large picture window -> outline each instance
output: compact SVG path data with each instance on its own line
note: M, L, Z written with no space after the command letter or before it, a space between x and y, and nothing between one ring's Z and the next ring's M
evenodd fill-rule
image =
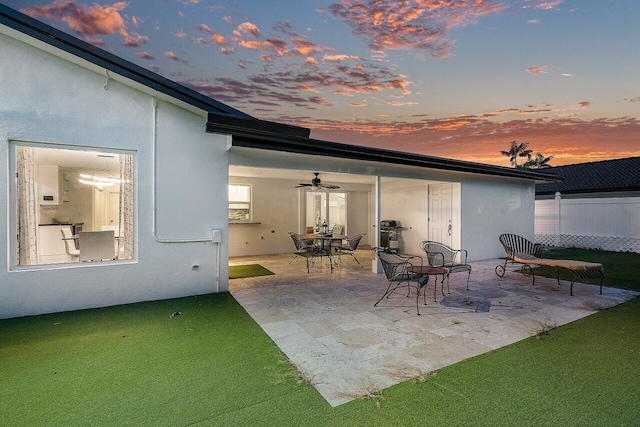
M15 266L24 266L89 262L98 262L134 259L134 155L117 152L108 152L86 149L51 148L47 145L15 145L14 167L16 179L15 191L15 227L17 239L15 243Z

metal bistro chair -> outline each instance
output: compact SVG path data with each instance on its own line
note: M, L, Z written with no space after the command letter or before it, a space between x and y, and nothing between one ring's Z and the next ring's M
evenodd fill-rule
M442 267L448 270L446 277L448 290L450 294L449 279L450 273L467 272L468 275L465 289L469 290L469 284L470 274L472 269L471 265L467 264L467 251L463 249L457 250L450 247L442 243L431 241L424 241L420 243L420 248L426 253L428 260L430 266L437 267ZM441 286L446 278L443 276Z
M342 253L351 256L358 264L362 266L358 259L355 257L355 252L361 240L361 239L367 234L364 233L345 239L344 243L342 243L336 247L337 253L341 260Z
M405 283L407 287L407 297L410 296L411 287L415 287L417 291L416 298L416 304L417 314L420 315L419 308L419 302L420 290L427 285L429 277L428 275L413 273L408 271L414 267L422 267L422 258L417 256L403 256L396 253L388 251L387 248L376 247L372 249L374 253L381 263L386 277L389 282L388 288L382 296L374 305L375 306L386 297L387 298L399 287ZM426 305L426 296L424 302Z
M306 259L307 271L310 272L310 266L315 264L316 257L327 256L331 260L330 246L325 249L325 248L317 244L312 240L302 239L298 233L292 232L287 233L290 235L297 250L294 253L294 258L288 263L290 264L298 257L303 257ZM331 264L332 270L333 272L333 264Z

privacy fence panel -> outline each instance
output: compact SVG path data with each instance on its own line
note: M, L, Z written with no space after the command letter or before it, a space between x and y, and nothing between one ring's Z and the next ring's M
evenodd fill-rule
M640 253L640 198L636 197L567 199L556 196L555 200L536 200L535 225L536 242L549 246L572 247L595 249L623 252L635 252Z

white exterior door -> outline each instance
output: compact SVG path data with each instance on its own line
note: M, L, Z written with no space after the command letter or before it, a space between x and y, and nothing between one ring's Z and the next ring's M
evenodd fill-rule
M452 183L446 183L444 184L433 184L429 185L429 216L428 220L429 228L429 240L439 242L451 246L452 242Z

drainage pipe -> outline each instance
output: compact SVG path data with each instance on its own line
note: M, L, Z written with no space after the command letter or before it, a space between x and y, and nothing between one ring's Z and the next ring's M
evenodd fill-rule
M157 167L156 163L157 157L157 120L158 106L157 99L153 98L152 101L153 112L152 117L152 233L154 240L160 243L201 243L203 242L216 244L216 292L219 292L220 286L220 238L214 239L215 230L212 230L212 236L200 238L188 238L166 239L158 237L157 224L157 186L156 182L157 174Z

